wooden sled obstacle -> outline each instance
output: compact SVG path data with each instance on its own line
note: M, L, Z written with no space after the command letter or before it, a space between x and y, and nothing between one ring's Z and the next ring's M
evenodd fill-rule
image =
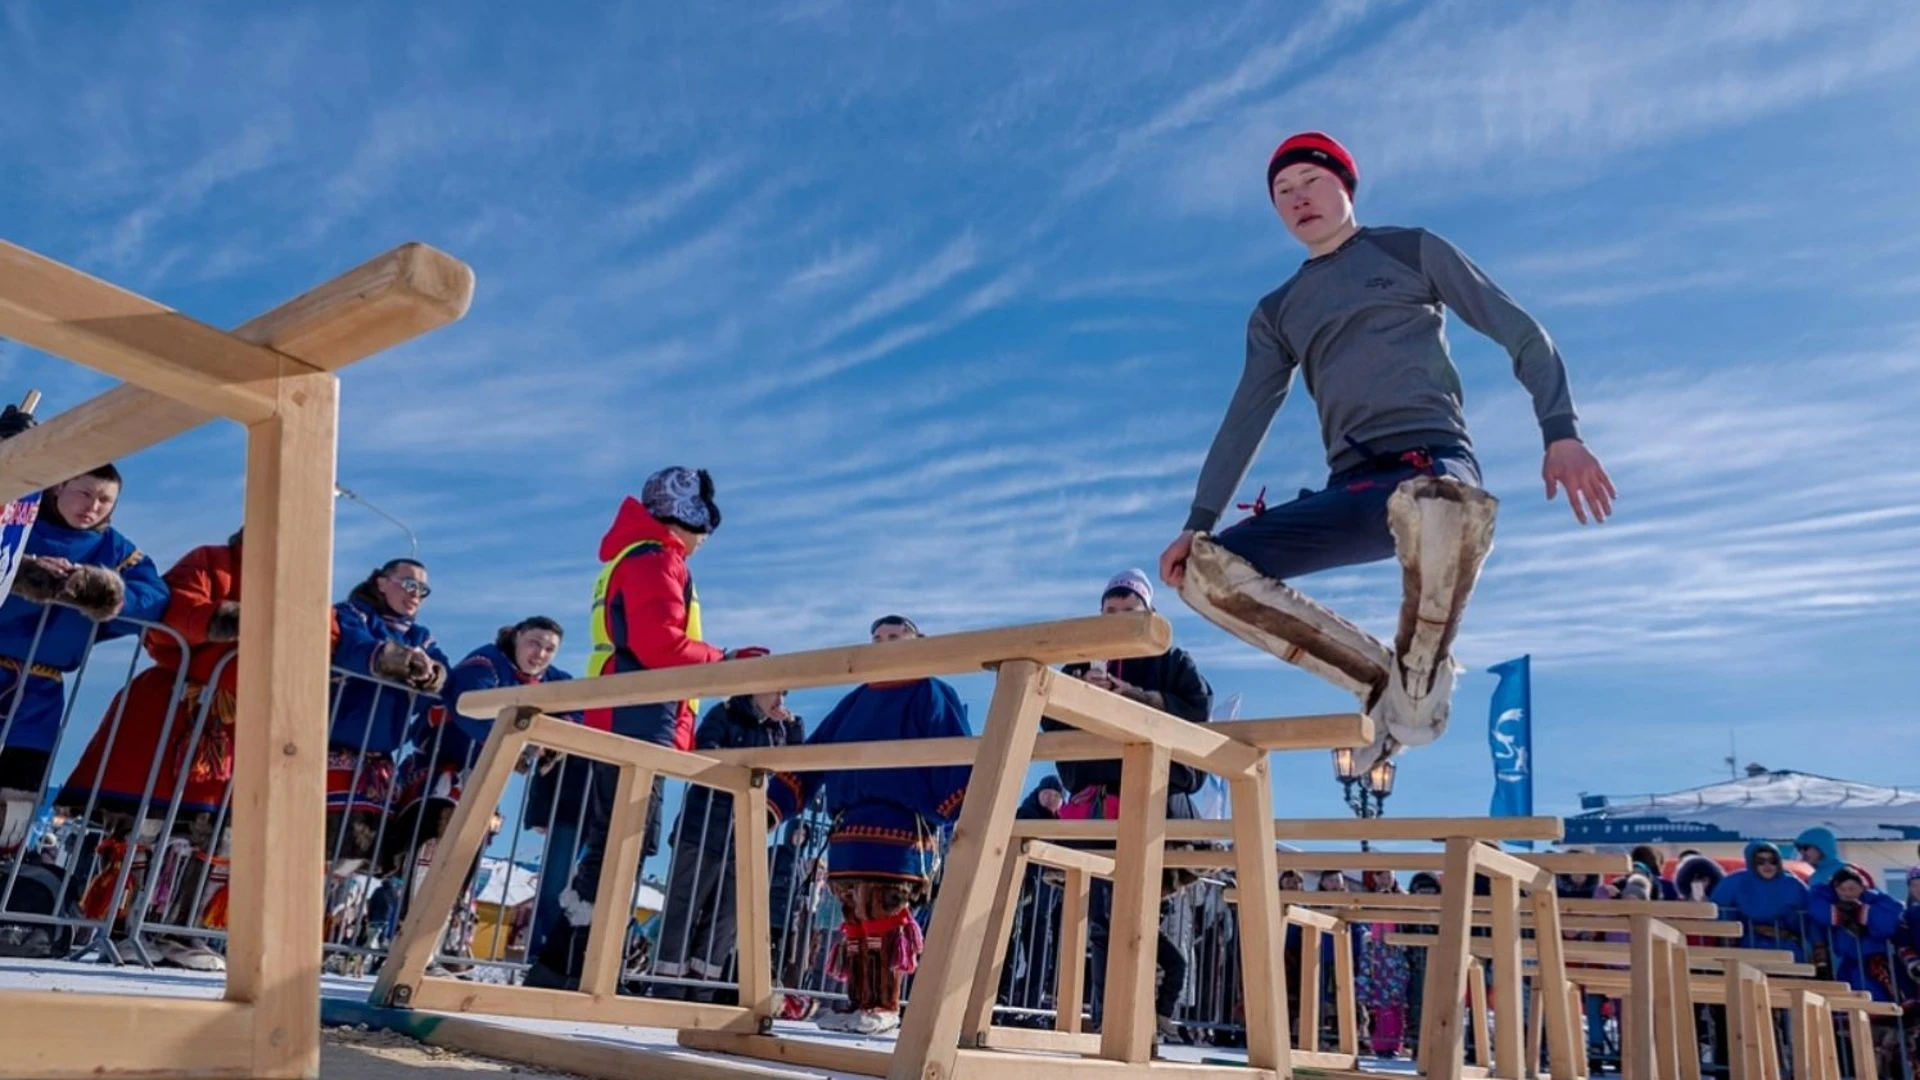
M1148 614L1107 616L475 693L459 702L463 713L500 718L464 795L376 988L374 1003L422 1009L675 1028L684 1047L902 1080L968 1080L1023 1067L1070 1073L1162 1073L1249 1080L1290 1074L1284 983L1270 962L1283 928L1277 900L1242 914L1250 1069L1152 1062L1154 941L1165 840L1183 831L1164 819L1169 761L1177 760L1227 778L1236 819L1215 824L1236 842L1236 871L1247 880L1277 877L1268 757L1270 751L1368 745L1372 723L1358 714L1197 726L1051 671L1046 664L1159 655L1171 640L1167 622ZM739 1007L709 1006L616 996L620 914L638 867L648 788L654 775L676 777L734 794L740 940L766 937L764 784L770 772L971 764L969 791L952 838L922 960L893 1053L772 1036L773 984L762 950L741 951ZM426 966L514 762L528 745L557 749L619 766L620 789L579 993L482 985L425 976ZM968 673L995 670L996 686L980 737L680 753L582 729L548 715L563 711ZM1098 1056L1032 1058L983 1037L999 960L1002 884L1023 856L1065 863L1082 875L1110 875L1116 884L1104 1030L1096 1041L1069 1030L1060 1046ZM1078 858L1059 849L1016 846L1013 815L1032 761L1123 759L1123 824L1112 856ZM675 1058L634 1050L635 1068L675 1076ZM1061 719L1078 730L1039 733L1042 714Z
M235 762L226 986L220 1001L101 994L0 992L0 1076L313 1077L319 1066L328 654L325 613L330 603L339 369L461 318L472 296L473 273L459 261L419 244L402 246L226 333L18 246L0 242L0 335L123 380L123 384L0 444L0 499L18 499L222 417L247 427L242 607Z

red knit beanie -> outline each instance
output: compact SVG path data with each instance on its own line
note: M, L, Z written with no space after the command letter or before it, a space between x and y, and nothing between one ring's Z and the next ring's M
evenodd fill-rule
M1330 136L1320 132L1304 132L1289 137L1278 146L1271 158L1267 170L1267 188L1270 199L1274 180L1279 171L1293 164L1307 162L1318 165L1334 173L1348 190L1350 197L1356 192L1358 179L1357 167L1350 153L1338 142Z

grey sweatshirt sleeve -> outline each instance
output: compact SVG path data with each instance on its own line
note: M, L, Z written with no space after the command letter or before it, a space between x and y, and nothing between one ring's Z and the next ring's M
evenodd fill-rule
M1212 531L1249 470L1267 434L1269 426L1289 393L1297 362L1281 341L1264 303L1255 307L1248 325L1245 368L1202 467L1186 529L1196 531Z
M1563 360L1544 327L1495 284L1468 257L1443 238L1422 231L1421 263L1424 274L1444 305L1456 312L1465 323L1505 348L1513 359L1515 375L1531 396L1545 443L1578 437L1576 413Z

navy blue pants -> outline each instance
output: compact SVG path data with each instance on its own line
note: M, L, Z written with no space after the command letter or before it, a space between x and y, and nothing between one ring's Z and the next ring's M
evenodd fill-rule
M1434 449L1430 457L1418 451L1345 470L1332 476L1321 491L1303 491L1295 500L1260 511L1217 534L1216 543L1250 563L1268 577L1283 581L1328 569L1379 561L1395 556L1395 545L1387 522L1387 501L1401 482L1422 475L1451 476L1476 488L1482 487L1478 462L1463 448Z

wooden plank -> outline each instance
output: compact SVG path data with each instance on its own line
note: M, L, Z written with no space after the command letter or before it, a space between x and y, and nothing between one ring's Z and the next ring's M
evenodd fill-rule
M1562 946L1564 941L1558 899L1550 887L1533 891L1528 898L1533 910L1538 958L1537 980L1544 984L1548 1051L1554 1062L1584 1062L1584 1046L1580 1040L1580 1012L1570 1006L1569 999L1563 992L1568 983Z
M473 272L463 263L422 244L407 244L380 256L238 327L231 335L319 369L333 371L455 321L466 312L473 288ZM128 456L215 418L215 413L137 386L119 385L0 445L0 500L11 500Z
M1043 665L1158 655L1171 645L1171 629L1163 617L1150 613L1128 613L843 647L707 664L473 692L462 696L457 706L465 716L485 717L509 705L531 705L549 713L757 693L972 673L1004 661L1019 659Z
M1696 968L1711 966L1716 971L1726 962L1747 962L1771 975L1811 976L1813 966L1793 961L1791 952L1784 950L1752 950L1736 948L1702 947L1688 950L1687 963ZM1584 962L1617 964L1624 967L1633 962L1634 954L1629 943L1567 941L1561 945L1564 959ZM1389 944L1405 947L1428 948L1438 945L1441 939L1438 934L1397 932L1388 936ZM1496 931L1495 937L1474 939L1475 956L1492 957L1500 939ZM1538 954L1534 938L1521 941L1521 955L1531 960Z
M1024 848L1011 852L1004 861L989 916L984 961L974 977L967 1007L968 1023L962 1036L974 1045L985 1045L982 1041L992 1026L993 1011L998 995L1019 907L1029 857Z
M337 379L326 373L284 378L277 386L276 417L253 425L248 432L244 521L251 539L242 548L243 601L239 640L237 706L250 722L236 725L231 824L231 866L225 998L255 1005L254 1076L265 1078L312 1076L317 1070L319 1050L319 980L322 956L325 782L329 670L326 611L331 601L334 469L338 412Z
M315 369L221 331L146 298L11 243L0 241L0 335L248 425L273 417L278 404L275 380L281 375L311 374Z
M1849 1010L1848 1021L1848 1030L1854 1066L1854 1080L1879 1080L1877 1052L1872 1033L1871 1024L1866 1013L1859 1010Z
M1115 871L1115 861L1113 857L1090 851L1063 847L1045 841L1028 840L1021 847L1025 858L1032 863L1058 869L1079 869L1096 878L1112 878Z
M1170 753L1165 745L1134 742L1123 747L1119 824L1122 828L1115 859L1112 914L1109 927L1101 1045L1102 1057L1117 1061L1144 1063L1150 1060L1157 1031L1153 1007L1162 873L1160 858L1164 846Z
M1623 1073L1624 1080L1678 1080L1660 1073L1655 1046L1654 1015L1660 1006L1656 983L1654 940L1646 930L1647 916L1634 916L1635 928L1630 945L1631 955L1630 991L1624 1000L1625 1015L1622 1019Z
M1362 908L1430 914L1444 909L1443 896L1381 893L1281 891L1281 902L1321 909ZM1561 899L1555 909L1562 915L1576 914L1623 919L1636 914L1662 919L1718 919L1718 907L1711 903L1648 901ZM1493 907L1491 897L1474 897L1471 908L1472 912L1491 912ZM1628 929L1625 921L1618 929Z
M486 843L491 819L528 741L527 730L532 718L517 710L509 710L496 719L446 829L436 847L435 857L412 899L406 917L377 976L371 1000L382 1005L407 1006L439 946L443 931L465 882L466 874Z
M1326 932L1338 932L1343 924L1341 920L1321 912L1295 905L1289 905L1284 909L1283 919L1286 924L1314 927Z
M1661 969L1663 999L1670 1003L1669 1012L1674 1021L1675 1029L1672 1041L1680 1080L1701 1080L1701 1063L1696 1049L1699 1043L1693 998L1690 991L1686 939L1668 940Z
M1061 929L1056 961L1056 1015L1054 1027L1056 1031L1078 1033L1082 1030L1086 980L1086 961L1089 931L1089 909L1092 876L1080 869L1067 869L1061 904Z
M1530 890L1552 889L1554 885L1554 873L1490 845L1484 845L1479 857L1482 873L1495 880L1507 878L1525 886Z
M702 753L680 751L543 714L534 718L528 740L535 745L608 763L635 765L656 773L676 777L737 794L747 790L752 784L752 771L739 766L720 762Z
M1296 1050L1290 1054L1290 1064L1295 1069L1319 1072L1355 1070L1357 1066L1357 1055L1346 1053L1331 1053Z
M595 997L612 997L618 990L623 963L628 927L633 918L633 901L641 867L654 774L647 769L629 765L620 767L595 899L579 989ZM755 939L741 937L739 941L753 943Z
M1070 1033L1053 1030L1001 1027L991 1027L981 1034L978 1045L987 1049L1017 1051L1032 1051L1090 1056L1099 1054L1101 1037L1097 1034Z
M1327 851L1304 852L1284 850L1278 852L1276 862L1279 870L1367 872L1371 871L1428 872L1437 874L1444 869L1444 856L1441 852ZM1523 860L1557 873L1624 874L1631 868L1627 856L1575 854L1522 855ZM1234 866L1234 856L1231 850L1172 850L1166 854L1165 866L1187 869L1225 869ZM1043 741L1053 732L1040 736Z
M886 1075L893 1055L887 1052L849 1045L775 1036L682 1029L677 1036L678 1044L686 1049L759 1059L813 1069L864 1076L880 1077Z
M582 1037L506 1026L462 1016L437 1016L422 1040L431 1045L533 1067L542 1073L557 1072L600 1080L627 1080L640 1075L652 1080L818 1080L813 1074L703 1057L679 1051L664 1051Z
M1318 1052L1322 1045L1322 1009L1323 1001L1322 942L1325 931L1317 927L1303 927L1300 939L1298 990L1300 997L1297 1043L1306 1051ZM1332 951L1337 958L1339 951L1337 947Z
M1351 925L1345 925L1335 934L1336 947L1333 952L1334 968L1336 1019L1336 1032L1340 1053L1351 1056L1358 1055L1357 986L1355 976L1353 951L1351 947Z
M1240 741L1220 730L1198 725L1075 678L1053 679L1046 712L1049 717L1118 743L1148 743L1167 749L1174 761L1223 776L1242 775L1258 761L1266 760L1267 752Z
M1333 819L1277 819L1274 823L1274 840L1357 841L1431 841L1459 837L1477 840L1490 839L1558 841L1564 826L1559 818L1448 819L1444 818L1337 818ZM1053 820L1027 819L1016 822L1015 837L1057 840L1113 840L1117 834L1114 822L1094 820ZM1232 831L1228 822L1208 820L1182 820L1169 823L1169 840L1181 841L1230 839ZM463 705L480 694L469 694L461 699ZM566 686L570 683L550 683L545 686ZM607 680L573 680L588 683ZM625 674L608 678L631 678Z
M1156 1061L1148 1068L1100 1059L1050 1056L1021 1059L996 1051L968 1050L959 1052L954 1080L1018 1080L1044 1077L1050 1080L1276 1080L1274 1071L1234 1065L1210 1065L1171 1061Z
M123 1075L216 1078L252 1077L254 1007L245 1003L131 995L0 991L0 1045L6 1048L0 1076L58 1079Z
M766 773L755 773L744 791L733 795L735 879L736 941L769 945L774 941L769 908L770 886ZM771 947L737 949L739 1004L769 1023L777 1005Z
M1477 959L1469 964L1469 1007L1474 1038L1474 1064L1483 1068L1491 1068L1495 1061L1491 1040L1491 1029L1489 1021L1486 972L1485 964Z
M706 755L731 764L774 771L796 772L972 764L978 752L979 739L955 737L904 741L871 741L702 751ZM1187 726L1221 732L1245 744L1272 752L1370 745L1371 720L1360 713L1261 720ZM1035 761L1085 761L1113 759L1119 751L1113 740L1084 731L1043 731L1035 741ZM1606 872L1625 872L1629 867L1625 855L1606 861Z
M746 1008L613 995L599 996L578 992L472 982L440 977L426 977L412 994L413 1007L420 1010L660 1028L694 1029L719 1032L752 1033L758 1029L758 1019Z
M1356 922L1392 922L1402 924L1433 923L1438 915L1415 915L1403 910L1347 907L1343 905L1327 905L1324 910L1338 913L1343 918ZM1746 932L1741 924L1726 922L1704 922L1692 920L1669 920L1668 925L1689 936L1739 938ZM1593 916L1562 916L1561 923L1563 930L1589 932L1628 932L1627 916L1612 918ZM1476 927L1491 927L1491 912L1472 913L1472 925ZM1533 925L1531 912L1523 907L1521 914L1522 929L1531 929ZM1229 902L1237 902L1237 893L1229 892Z
M1495 1043L1492 1076L1509 1080L1521 1080L1523 1022L1520 1009L1524 993L1521 971L1521 940L1519 920L1520 882L1496 872L1489 881L1493 911L1491 946ZM1483 846L1476 854L1476 868L1494 853Z
M1010 833L1052 673L1034 659L1002 663L983 731L981 753L974 766L965 802L951 839L941 890L935 901L927 938L938 945L928 950L915 979L913 997L918 1004L906 1010L894 1053L885 1073L893 1080L949 1080L953 1075L971 976L982 966L992 890L1008 852ZM1102 636L1121 626L1149 637L1153 623L1106 615ZM909 639L874 648L915 655L918 665L942 654L908 648L927 639ZM848 659L856 667L884 662L867 659ZM734 663L758 664L760 659Z
M1429 951L1429 965L1435 976L1424 1011L1434 1014L1424 1026L1423 1041L1432 1049L1425 1062L1426 1075L1441 1080L1461 1080L1465 1034L1460 1022L1462 1002L1466 994L1466 974L1469 961L1469 915L1478 842L1466 837L1447 842L1447 866L1443 879L1443 907L1440 920L1441 944Z
M1277 891L1262 890L1258 902L1245 905L1239 913L1240 951L1248 1058L1250 1067L1273 1070L1284 1080L1291 1072L1286 981L1282 969L1285 933ZM1275 839L1272 833L1272 785L1269 761L1261 760L1248 775L1228 781L1238 880L1277 882ZM1317 1050L1317 1043L1309 1042L1308 1048Z

